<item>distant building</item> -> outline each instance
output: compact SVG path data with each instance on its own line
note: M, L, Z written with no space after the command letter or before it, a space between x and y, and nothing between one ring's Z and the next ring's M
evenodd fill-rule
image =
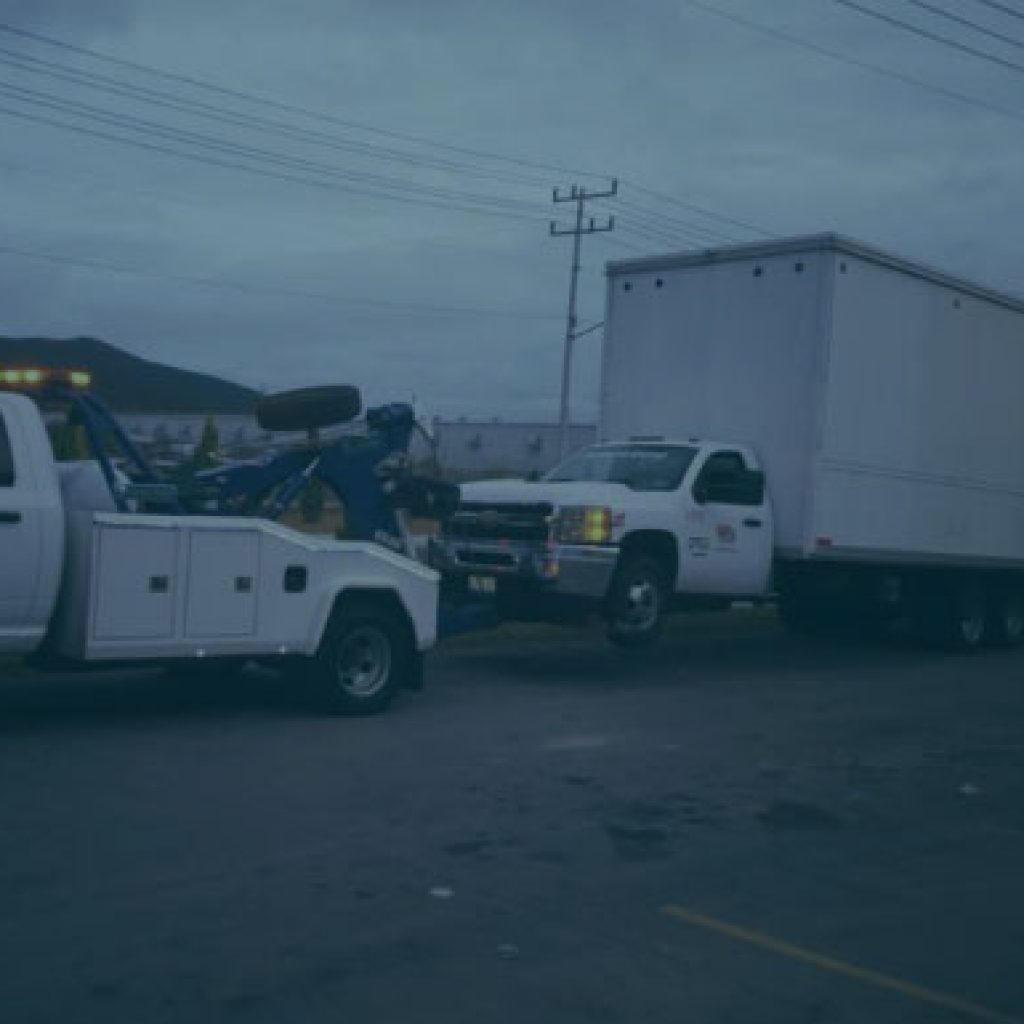
M548 471L559 462L559 425L552 423L529 423L493 420L487 421L462 419L448 420L434 419L435 455L441 470L457 474L506 475L524 476ZM588 424L573 424L569 429L567 453L592 443L596 440L596 426Z
M207 416L199 414L151 413L123 413L116 416L130 438L144 448L156 448L179 460L190 456L202 435ZM265 446L273 436L259 427L254 416L235 414L213 414L213 419L218 435L221 454L229 456Z
M417 434L412 445L415 458L436 461L444 472L464 477L476 475L526 475L546 472L559 462L559 426L553 423L528 423L494 420L435 420L432 425L435 439L433 450ZM162 413L124 413L117 417L132 440L161 460L176 464L190 457L203 432L206 415ZM254 416L227 414L213 414L221 456L228 459L246 456L274 445L286 445L302 439L301 434L270 433L259 427ZM569 429L568 451L574 450L594 442L597 428L588 424L574 424Z

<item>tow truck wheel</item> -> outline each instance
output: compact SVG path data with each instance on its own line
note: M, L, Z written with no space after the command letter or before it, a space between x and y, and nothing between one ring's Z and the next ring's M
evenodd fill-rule
M612 642L624 647L638 648L656 641L661 629L666 601L666 586L659 564L648 555L626 555L617 569L609 591L607 607L607 635Z
M352 602L335 612L329 623L312 667L312 673L322 705L331 713L343 715L370 715L386 709L400 686L412 676L416 661L416 652L408 628L390 608L370 601Z

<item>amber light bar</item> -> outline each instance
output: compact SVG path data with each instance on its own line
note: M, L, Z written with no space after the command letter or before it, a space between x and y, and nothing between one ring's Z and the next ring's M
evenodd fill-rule
M41 388L51 385L62 385L72 389L81 390L89 388L91 384L91 374L86 370L63 368L33 367L0 367L0 387L11 389L30 389Z

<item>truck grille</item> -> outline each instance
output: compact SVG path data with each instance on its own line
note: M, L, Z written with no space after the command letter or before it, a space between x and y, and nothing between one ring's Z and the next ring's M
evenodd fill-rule
M500 503L477 503L467 502L462 504L446 525L446 534L452 538L544 542L549 539L550 522L553 506L548 503L516 504Z

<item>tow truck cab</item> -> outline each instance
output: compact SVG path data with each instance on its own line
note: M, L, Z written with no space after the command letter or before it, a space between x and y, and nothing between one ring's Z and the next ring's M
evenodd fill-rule
M59 479L46 430L33 402L22 395L0 392L0 542L3 570L0 574L0 652L27 653L41 644L57 600L65 547L65 521Z

